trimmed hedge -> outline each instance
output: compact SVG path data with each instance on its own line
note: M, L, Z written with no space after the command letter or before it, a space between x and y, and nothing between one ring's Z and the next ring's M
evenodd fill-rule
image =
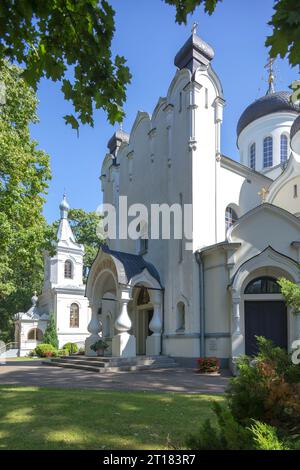
M39 357L56 357L58 354L58 352L56 348L50 344L44 343L40 343L35 349L35 354Z
M78 352L78 345L75 343L70 342L66 343L63 347L63 349L68 351L70 355L71 354L74 354Z

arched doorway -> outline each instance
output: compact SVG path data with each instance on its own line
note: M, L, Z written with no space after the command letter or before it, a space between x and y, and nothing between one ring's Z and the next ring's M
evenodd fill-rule
M287 309L285 303L281 297L281 291L276 278L268 276L261 276L250 281L247 285L244 292L245 338L245 354L252 356L257 353L257 342L255 336L263 336L273 341L278 346L287 349Z
M135 290L134 296L136 299L135 317L134 322L136 341L136 349L137 355L146 355L146 345L147 337L151 336L152 332L149 327L149 325L153 316L153 307L151 303L150 298L149 290L144 286L137 286L133 289Z

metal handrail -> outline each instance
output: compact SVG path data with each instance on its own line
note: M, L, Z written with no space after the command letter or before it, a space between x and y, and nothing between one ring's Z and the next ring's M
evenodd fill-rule
M8 343L1 348L0 349L0 354L2 354L9 350L14 349L18 349L18 345L19 346L17 342L10 342Z

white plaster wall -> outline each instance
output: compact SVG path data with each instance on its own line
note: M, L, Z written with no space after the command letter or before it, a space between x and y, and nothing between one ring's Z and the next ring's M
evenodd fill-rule
M90 310L88 307L88 301L85 297L77 295L65 294L59 293L56 298L56 307L55 311L57 331L59 342L59 348L63 347L66 342L83 342L89 335L87 327L91 317ZM72 303L78 304L79 308L79 328L70 328L70 308Z

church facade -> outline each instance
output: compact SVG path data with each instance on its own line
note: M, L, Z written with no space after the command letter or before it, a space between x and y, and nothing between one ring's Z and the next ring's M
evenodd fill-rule
M221 81L212 66L215 51L194 32L175 57L176 72L165 98L160 98L152 114L139 111L129 135L119 129L108 143L109 152L104 159L100 176L104 202L114 206L118 225L123 217L122 197L126 196L126 205L133 208L136 203L144 205L150 214L152 205L173 204L191 208L192 232L188 250L185 239L151 237L151 222L140 220L140 236L133 239L120 232L121 227L117 226L117 235L108 239L108 245L100 249L89 273L86 292L92 312L89 337L86 341L86 354L95 355L90 346L100 335L112 342L112 355L124 357L139 355L170 355L181 359L216 355L225 367L241 354L253 354L256 349L255 335L266 336L282 347L290 349L293 341L300 338L300 316L295 315L285 306L277 281L281 276L300 283L300 148L291 149L291 129L300 109L291 102L289 92L275 92L271 68L268 93L246 108L237 125L237 144L240 155L240 163L221 153L221 131L225 101ZM297 140L297 131L292 137Z
M36 292L32 299L32 307L26 312L19 312L15 319L15 341L19 344L19 356L25 356L43 341L43 336L51 314L54 315L59 343L59 349L69 342L73 342L84 348L85 339L89 336L87 329L90 318L90 313L83 283L83 263L84 247L76 241L68 220L69 206L65 194L60 205L60 219L54 256L45 255L44 284L42 293L37 297Z

